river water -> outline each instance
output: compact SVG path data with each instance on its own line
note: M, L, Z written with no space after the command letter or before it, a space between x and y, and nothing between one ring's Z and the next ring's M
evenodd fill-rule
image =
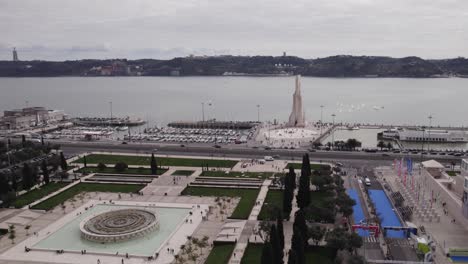
M55 78L0 78L0 111L28 106L45 106L51 109L63 109L72 116L110 116L110 102L112 102L114 116L128 116L139 117L148 121L151 125L163 125L176 120L193 121L202 119L202 101L205 105L205 119L214 118L218 120L257 120L257 110L260 110L260 119L286 121L291 111L294 77L57 77ZM395 78L320 78L302 77L302 91L304 110L308 120L318 120L322 117L320 105L323 105L323 121L332 122L331 114L336 113L336 122L404 125L409 124L429 125L428 115L433 115L432 126L467 126L468 99L468 79L455 78L427 79Z

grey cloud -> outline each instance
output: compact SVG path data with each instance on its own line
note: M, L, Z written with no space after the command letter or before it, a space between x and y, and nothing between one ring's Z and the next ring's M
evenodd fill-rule
M291 54L306 57L318 57L343 53L397 56L413 55L430 58L465 56L468 52L468 35L464 29L468 27L467 11L468 1L456 0L297 0L289 2L276 0L188 0L182 1L160 0L119 0L97 1L91 0L71 1L49 0L28 0L16 1L0 0L0 30L3 34L2 41L7 47L37 47L25 54L29 58L58 57L54 59L78 58L85 55L106 58L110 56L129 57L154 57L181 56L192 53L218 54L223 51L238 54L251 54L278 55L284 50ZM9 59L10 55L1 48L0 59Z

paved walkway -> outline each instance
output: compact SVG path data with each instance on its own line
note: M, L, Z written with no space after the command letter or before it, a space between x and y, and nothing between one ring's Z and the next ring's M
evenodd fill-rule
M248 220L243 229L240 237L237 242L229 261L230 264L235 264L240 263L245 252L246 246L247 248L248 241L253 232L253 230L257 222L257 219L263 205L265 199L268 192L268 189L272 181L270 180L265 180L262 185L262 186L258 195L254 206L249 216Z

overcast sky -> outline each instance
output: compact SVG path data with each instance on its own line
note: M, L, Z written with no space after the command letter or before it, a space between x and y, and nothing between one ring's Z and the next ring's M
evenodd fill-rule
M11 60L11 47L17 47L20 59L26 60L35 59L57 60L91 58L171 58L176 56L233 54L238 55L281 55L284 50L290 55L312 58L341 54L362 55L379 55L399 57L414 55L426 58L468 57L468 0L228 0L7 0L0 0L0 60Z

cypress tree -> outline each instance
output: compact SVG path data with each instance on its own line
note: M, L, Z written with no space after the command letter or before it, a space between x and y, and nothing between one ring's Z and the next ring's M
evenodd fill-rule
M293 167L291 165L289 168L289 174L288 174L290 177L292 189L294 192L294 190L296 187L296 174Z
M301 209L302 210L298 210L295 214L295 218L293 226L293 228L298 230L302 235L302 236L306 242L307 241L308 237L307 238L308 229L305 218L305 214L303 210Z
M155 158L154 153L152 153L151 160L151 165L150 163L151 169L151 173L152 175L156 175L157 173L157 163Z
M285 178L285 187L283 191L283 212L289 220L289 216L292 210L292 201L294 193L293 192L291 184L291 178L289 174L287 174Z
M290 248L288 255L288 264L298 264L297 259L296 253L295 250L291 249Z
M62 170L65 171L68 169L68 165L63 153L64 152L61 152L60 157L60 165Z
M267 243L265 243L262 251L261 260L261 264L272 264L273 262L273 254L272 250L271 245L268 241Z
M283 264L283 250L280 243L277 229L275 224L271 225L270 236L270 240L273 256L273 263L278 264Z
M27 190L28 190L32 187L33 183L32 175L32 171L30 167L27 163L24 163L22 170L22 178L23 188Z
M83 156L83 162L85 169L87 167L87 163L86 156L87 155Z
M300 230L299 230L296 228L294 228L291 244L291 248L296 254L296 263L299 264L305 264L305 253L304 240L301 234Z
M43 160L41 165L41 169L43 174L43 179L46 185L47 184L50 182L50 178L48 169L47 164L45 160Z
M284 235L283 220L283 216L281 212L282 211L278 211L277 216L277 221L276 221L278 237L279 243L280 243L281 251L282 253L284 250ZM284 255L283 253L282 255Z
M22 147L24 148L25 147L26 139L25 135L22 135Z
M297 198L297 204L300 209L302 209L306 207L310 204L310 176L311 172L310 167L310 163L309 158L307 153L303 157L302 167L301 172L301 176L299 182L299 188Z

